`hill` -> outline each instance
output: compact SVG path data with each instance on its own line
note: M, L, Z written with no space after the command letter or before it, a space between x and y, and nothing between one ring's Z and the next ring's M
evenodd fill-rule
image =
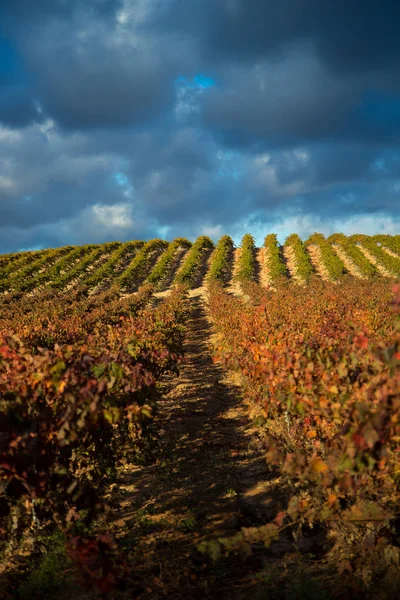
M14 598L95 597L155 599L223 598L391 598L400 593L398 539L400 407L400 363L399 314L400 236L323 236L317 232L304 241L292 233L281 247L274 234L267 235L261 249L247 233L237 249L228 235L215 244L204 235L193 243L183 238L58 248L0 256L0 548L4 594Z
M169 243L162 240L115 242L98 245L72 246L28 252L0 255L0 290L4 292L22 292L37 293L46 289L64 291L84 287L91 295L116 285L124 292L130 293L137 290L145 281L154 284L160 292L174 282L194 283L191 278L199 263L208 257L215 244L203 235L193 245L186 239L178 238ZM289 236L283 246L279 246L275 234L269 234L262 248L256 248L250 235L244 236L242 247L234 250L232 241L226 235L222 240L229 241L231 251L225 265L226 273L239 271L239 279L248 279L272 286L280 276L304 284L315 273L324 280L337 281L346 274L360 279L379 276L396 278L400 277L400 236L378 235L374 236L333 234L326 240L322 234L313 234L304 242L295 234ZM242 261L248 261L245 270L240 266Z

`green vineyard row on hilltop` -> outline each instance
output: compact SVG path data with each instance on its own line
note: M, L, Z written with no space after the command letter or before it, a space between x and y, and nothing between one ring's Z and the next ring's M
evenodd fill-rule
M208 277L209 280L219 281L224 284L227 284L230 278L232 270L232 259L234 248L234 243L230 236L226 235L221 237L213 253L209 270Z
M265 237L264 243L264 247L267 253L267 257L269 273L270 278L272 282L278 282L281 278L286 276L286 267L282 257L282 252L279 245L276 234L270 234Z
M241 246L241 251L236 279L241 282L248 281L254 281L256 276L256 250L254 237L249 234L245 234L242 239Z
M369 277L377 274L377 269L364 255L358 246L349 238L342 234L338 233L330 236L328 240L334 247L338 246L343 249L348 258L352 261L363 277Z
M282 279L294 279L306 283L316 274L315 261L320 261L322 269L333 282L337 282L350 271L358 277L366 278L380 276L400 278L400 235L359 235L346 236L341 233L335 233L326 238L322 233L315 233L303 242L297 233L289 235L281 247L275 234L271 233L265 236L263 247L265 262L261 265L257 256L258 251L252 234L245 234L241 240L239 254L234 254L235 244L229 236L222 236L215 246L211 239L202 235L193 243L184 238L176 238L170 242L160 239L146 241L111 242L103 244L90 244L0 255L0 293L35 293L48 287L60 291L82 287L92 294L114 285L126 294L135 291L145 282L154 285L159 289L168 284L196 284L196 270L212 254L209 263L204 266L208 278L228 282L234 271L236 281L242 284L246 281L256 282L259 278L261 269L266 269L271 284ZM288 253L292 258L291 265L286 261Z
M331 279L334 281L338 280L344 273L344 266L342 262L338 257L329 243L321 233L314 233L309 237L305 243L306 248L314 244L319 250L322 261Z
M307 282L309 279L313 271L313 268L309 257L305 249L303 242L297 234L292 234L285 240L285 247L293 250L294 260L298 276L303 280Z
M396 257L395 253L390 254L381 246L379 246L377 241L372 237L364 235L359 234L351 236L351 239L365 252L372 256L372 260L383 267L392 275L396 277L400 276L400 255Z
M161 256L147 278L147 282L154 285L159 285L165 278L168 272L169 268L172 264L179 250L188 250L192 246L191 242L184 238L177 238L171 242Z

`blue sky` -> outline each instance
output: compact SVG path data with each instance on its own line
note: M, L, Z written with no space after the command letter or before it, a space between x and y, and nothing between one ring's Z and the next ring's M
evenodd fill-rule
M400 38L397 31L400 9L394 0L339 0L326 6L318 0L288 0L278 3L238 0L164 0L36 0L14 0L5 5L0 23L0 252L71 244L162 237L209 235L215 239L228 232L238 243L245 232L253 232L259 244L267 233L275 230L281 240L294 230L304 237L314 232L400 233Z

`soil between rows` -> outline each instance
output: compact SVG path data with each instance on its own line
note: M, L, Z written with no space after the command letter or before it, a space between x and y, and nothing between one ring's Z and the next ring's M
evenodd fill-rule
M271 473L258 447L248 410L237 387L227 381L221 368L212 361L211 339L212 327L207 317L202 293L200 288L191 292L192 307L185 344L185 358L179 376L164 381L165 395L159 406L155 424L158 430L159 444L156 461L149 465L129 467L117 482L120 509L112 516L112 524L121 543L131 551L138 579L148 583L136 593L142 600L162 598L220 598L254 598L256 580L249 586L253 573L276 559L270 551L263 549L246 561L233 555L216 564L196 550L198 542L236 534L243 527L259 525L273 518L284 499L276 477Z

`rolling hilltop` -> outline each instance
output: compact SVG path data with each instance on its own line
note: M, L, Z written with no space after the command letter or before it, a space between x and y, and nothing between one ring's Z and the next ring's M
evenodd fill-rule
M25 292L34 293L46 289L65 291L84 287L91 295L117 285L123 293L135 292L144 283L150 283L159 291L163 291L176 283L185 283L193 287L198 281L199 273L227 282L236 281L252 280L271 287L282 277L304 285L314 274L325 280L337 281L347 274L360 279L372 277L398 278L400 274L400 235L355 235L347 237L342 234L334 234L327 238L317 232L303 242L297 234L290 235L281 247L274 234L267 235L262 248L256 248L251 234L244 235L240 248L235 248L231 239L227 236L222 237L215 249L212 241L204 236L199 237L194 244L183 238L177 238L169 243L163 240L114 242L97 245L69 246L53 249L8 254L0 256L0 291L5 292ZM219 252L222 263L211 268L212 255L216 258Z

